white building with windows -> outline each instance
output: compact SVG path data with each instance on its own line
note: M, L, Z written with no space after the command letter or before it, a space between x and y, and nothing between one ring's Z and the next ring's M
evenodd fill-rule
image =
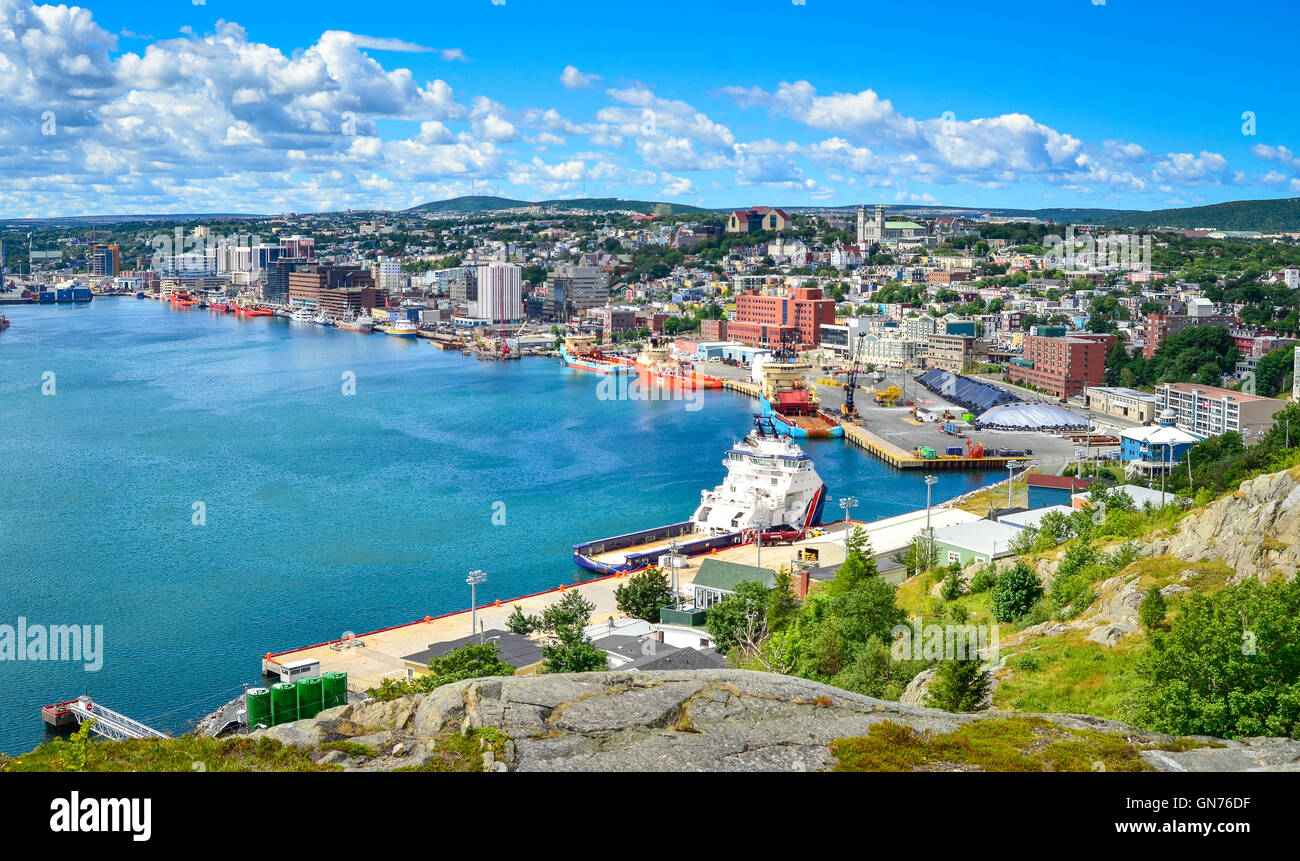
M477 274L477 298L472 316L491 322L520 322L524 316L522 292L522 268L516 264L494 262L479 266Z

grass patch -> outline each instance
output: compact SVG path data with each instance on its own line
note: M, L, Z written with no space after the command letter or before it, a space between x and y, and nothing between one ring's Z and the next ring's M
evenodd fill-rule
M1007 491L1005 480L1001 484L980 490L955 505L958 508L983 517L988 515L991 510L1004 508L1007 503ZM1012 498L1023 500L1027 492L1027 482L1023 479L1017 479L1013 485Z
M494 726L470 730L464 734L454 732L443 736L438 739L429 757L423 765L396 769L395 771L420 772L484 772L483 755L490 749L498 761L503 760L508 736Z
M271 738L236 738L219 740L186 736L168 739L145 739L125 741L83 741L74 736L70 739L58 739L42 744L29 753L13 758L0 754L0 772L194 772L308 772L341 770L340 766L315 761L313 749L287 746Z
M1225 586L1234 572L1228 565L1220 560L1207 560L1191 562L1166 555L1144 558L1123 569L1122 574L1136 574L1140 575L1139 588L1144 591L1175 584L1187 586L1196 591L1208 594L1217 591ZM1191 571L1196 573L1185 582L1180 579L1184 571Z
M830 747L837 760L835 770L852 772L959 771L1037 772L1119 771L1124 772L1155 771L1140 758L1141 747L1122 737L1088 730L1065 729L1038 717L1023 718L1002 718L973 722L949 734L936 734L887 721L874 725L866 737L837 739Z
M367 758L374 757L377 753L376 749L371 746L349 741L342 740L323 743L319 747L323 750L333 750L340 751L353 758Z
M1069 631L1059 636L1032 640L1033 650L1011 656L1006 663L1014 670L1009 677L1002 678L992 698L995 708L1024 712L1045 712L1086 714L1118 720L1127 720L1130 696L1137 679L1136 660L1149 645L1142 635L1128 636L1110 649L1086 639L1085 631Z

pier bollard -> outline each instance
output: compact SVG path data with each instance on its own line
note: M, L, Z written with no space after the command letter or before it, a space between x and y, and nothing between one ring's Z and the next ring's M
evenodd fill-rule
M424 622L429 623L433 620L431 616L427 616L424 618Z

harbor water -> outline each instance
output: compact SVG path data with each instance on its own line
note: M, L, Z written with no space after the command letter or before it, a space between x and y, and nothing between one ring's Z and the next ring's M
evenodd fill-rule
M749 429L756 402L730 392L702 392L698 402L602 399L597 376L566 368L556 358L484 363L413 340L361 334L277 318L247 318L129 298L99 298L87 305L6 307L12 325L0 338L0 624L103 626L102 668L88 673L82 661L0 661L0 750L16 755L44 740L39 706L88 691L98 702L173 734L257 681L260 655L464 608L469 603L468 570L485 571L478 599L490 602L577 581L572 544L690 518L702 491L723 479L722 452ZM899 473L838 439L805 443L830 491L826 519L839 518L838 498L856 495L855 519L872 520L925 506L923 473ZM936 503L1003 477L997 473L939 472Z

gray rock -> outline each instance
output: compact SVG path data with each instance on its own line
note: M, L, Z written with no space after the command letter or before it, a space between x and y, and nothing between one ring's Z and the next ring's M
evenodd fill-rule
M838 738L867 735L878 722L889 720L920 730L946 734L969 722L1008 716L1000 712L955 714L920 706L933 670L915 678L902 702L883 701L798 678L750 671L703 670L635 673L612 672L465 681L390 703L368 703L341 709L327 719L286 724L260 733L289 743L314 744L366 726L368 732L353 732L352 740L373 745L380 754L366 761L327 755L348 770L384 770L423 763L446 734L488 726L499 727L510 736L498 755L484 744L482 754L486 771L664 772L825 770L835 765L829 746ZM1144 757L1157 770L1172 771L1300 768L1300 740L1260 739L1225 743L1219 748L1177 752L1145 750ZM1117 722L1083 715L1038 715L1064 728L1097 730L1153 745L1169 742L1171 737L1144 732ZM958 770L964 766L936 764L937 769Z

